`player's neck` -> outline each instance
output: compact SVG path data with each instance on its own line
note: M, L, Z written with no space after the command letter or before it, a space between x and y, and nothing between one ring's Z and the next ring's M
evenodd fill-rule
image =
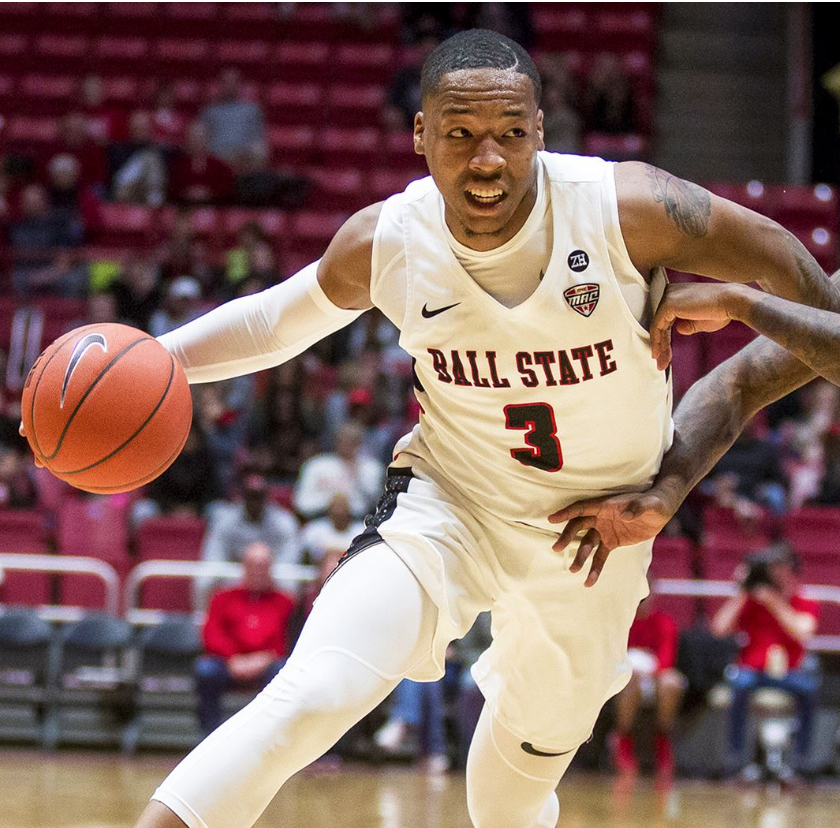
M455 239L460 243L476 251L484 252L498 248L510 241L522 228L530 215L537 201L538 191L538 185L536 181L514 212L509 222L502 229L495 233L479 234L470 233L446 205L444 213L446 224Z

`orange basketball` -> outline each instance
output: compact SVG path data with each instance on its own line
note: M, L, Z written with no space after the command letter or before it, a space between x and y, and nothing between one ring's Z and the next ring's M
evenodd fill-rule
M22 419L28 443L39 461L57 477L84 491L106 494L133 490L153 480L167 469L183 448L191 426L192 402L186 376L177 361L150 335L125 325L105 323L80 327L59 338L37 358L26 380L22 397Z

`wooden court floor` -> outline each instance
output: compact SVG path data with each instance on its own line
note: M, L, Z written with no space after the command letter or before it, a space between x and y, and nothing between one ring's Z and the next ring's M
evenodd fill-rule
M617 787L611 778L572 773L561 785L561 828L660 828L673 825L682 828L836 828L840 823L840 787L820 785L789 794L749 790L698 782L677 783L670 793L658 794L646 780L638 781L632 790ZM153 790L172 765L174 758L148 757L128 759L101 753L60 753L54 756L26 750L0 750L0 828L130 828ZM463 774L432 776L414 770L353 766L330 772L310 768L291 780L257 824L259 828L461 828L470 828L465 806Z

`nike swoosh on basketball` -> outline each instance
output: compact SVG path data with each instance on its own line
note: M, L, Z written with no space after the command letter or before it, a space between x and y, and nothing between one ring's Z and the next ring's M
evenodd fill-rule
M522 742L521 745L522 750L531 755L539 757L548 757L548 758L561 756L572 752L571 750L558 753L550 753L541 751L536 748L529 742Z
M461 304L460 302L451 305L440 308L433 310L429 310L426 303L423 307L421 311L423 317L428 319L438 315Z
M85 336L77 342L72 353L65 372L62 385L60 401L60 409L62 409L69 382L79 363L87 351L93 346L98 345L107 354L107 343L104 336L97 333L93 333Z

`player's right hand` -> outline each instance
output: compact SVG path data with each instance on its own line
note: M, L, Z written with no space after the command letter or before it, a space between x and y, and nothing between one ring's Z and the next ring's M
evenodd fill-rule
M654 490L640 493L630 493L579 501L549 516L549 522L557 524L567 522L553 548L555 552L561 552L576 538L583 533L576 556L570 567L571 572L580 572L590 555L595 554L584 586L591 587L596 583L610 554L614 549L639 543L657 535L673 515L675 510Z

